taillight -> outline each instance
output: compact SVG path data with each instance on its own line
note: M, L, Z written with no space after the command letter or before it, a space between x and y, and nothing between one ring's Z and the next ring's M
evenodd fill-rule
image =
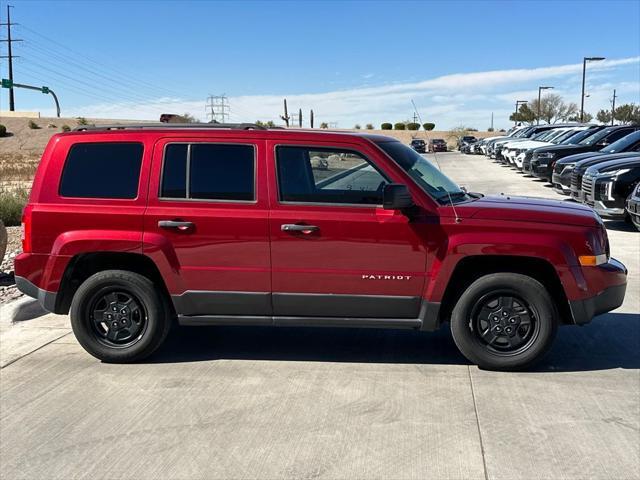
M32 244L31 240L32 232L32 221L31 208L28 204L24 209L22 216L22 224L21 222L22 230L22 248L23 252L30 253L32 250Z

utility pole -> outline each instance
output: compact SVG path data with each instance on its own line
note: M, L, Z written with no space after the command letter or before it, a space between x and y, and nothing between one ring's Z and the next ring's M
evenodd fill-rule
M284 115L281 115L280 117L285 123L287 128L289 127L289 123L290 117L288 113L287 102L286 98L285 100L284 98Z
M417 123L418 117L417 118L417 114L414 110L413 117L413 123Z
M494 131L494 112L492 112L491 115L491 131Z
M587 62L594 61L600 61L605 60L605 57L584 57L583 60L582 84L581 102L580 117L580 121L582 124L584 117L584 109L585 89L586 67Z
M24 41L20 39L12 39L11 34L11 26L17 24L11 23L10 14L10 8L13 8L13 6L7 5L7 23L0 23L0 26L7 26L7 39L0 40L3 42L7 42L8 46L8 56L0 56L0 58L8 58L8 78L12 84L13 82L13 58L17 58L12 53L12 42ZM9 90L9 111L15 111L15 103L13 85Z
M615 107L616 96L617 97L616 93L616 89L614 89L613 94L612 100L611 119L611 124L613 127L614 123Z
M541 112L541 91L544 90L548 89L552 89L555 87L547 86L539 86L538 90L538 94L537 115L537 120L536 124L539 125L540 118Z
M225 123L226 118L229 114L230 107L228 102L228 98L224 94L219 96L214 96L210 95L207 100L206 108L206 112L207 118L210 118L209 123L218 123L218 117L220 117L222 121L219 123Z
M310 128L313 129L314 127L314 113L312 108L310 111Z
M299 127L302 128L303 122L302 110L300 107L298 117Z

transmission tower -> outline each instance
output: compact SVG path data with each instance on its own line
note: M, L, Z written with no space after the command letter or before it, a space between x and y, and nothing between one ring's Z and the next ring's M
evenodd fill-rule
M206 109L206 114L210 123L224 123L230 112L230 108L227 97L224 95L216 96L210 95L207 100Z

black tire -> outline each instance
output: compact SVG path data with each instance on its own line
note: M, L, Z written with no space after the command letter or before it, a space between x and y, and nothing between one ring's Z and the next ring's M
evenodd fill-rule
M543 357L551 347L557 331L558 321L557 309L549 293L541 283L529 276L512 273L496 273L484 276L473 282L460 297L452 312L451 321L451 329L454 341L463 355L481 368L492 370L515 370L527 368Z
M93 275L83 282L74 295L70 308L71 325L76 338L85 350L96 358L109 363L128 363L141 360L149 356L163 343L172 324L172 314L167 301L149 279L136 273L122 270L106 270ZM120 331L117 325L113 330L110 323L115 324L120 322L124 323ZM118 311L110 311L115 307ZM109 320L104 319L109 315Z

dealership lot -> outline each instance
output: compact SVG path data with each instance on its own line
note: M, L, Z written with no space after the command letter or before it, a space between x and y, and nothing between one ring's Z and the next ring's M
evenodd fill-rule
M612 254L630 268L629 283L624 306L584 327L562 327L551 353L536 371L510 374L481 371L470 365L458 352L446 327L435 333L405 331L334 329L272 329L249 327L181 329L173 333L166 345L149 362L133 365L103 365L83 351L69 331L67 318L49 315L9 326L3 311L0 359L4 367L0 372L0 470L5 478L440 478L617 478L640 478L640 233L623 223L608 223ZM437 156L444 172L471 191L536 196L564 200L548 186L480 156L445 153Z

